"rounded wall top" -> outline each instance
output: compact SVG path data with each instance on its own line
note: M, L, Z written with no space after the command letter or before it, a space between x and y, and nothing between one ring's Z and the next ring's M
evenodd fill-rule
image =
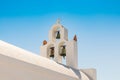
M52 26L52 30L55 31L58 29L62 30L64 27L60 24L55 24Z
M57 21L52 27L49 34L49 38L50 40L55 42L60 40L63 39L67 40L68 36L68 33L66 28L64 27L62 26L64 25L61 25L59 20L57 20Z
M64 28L63 25L60 24L60 19L57 19L56 23L52 26L52 30L57 30L59 27L60 29Z

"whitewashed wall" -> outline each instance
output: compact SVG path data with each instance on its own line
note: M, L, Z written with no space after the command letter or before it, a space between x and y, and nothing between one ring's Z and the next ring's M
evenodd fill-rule
M0 55L0 80L79 80L72 77L68 76L52 71L36 65L31 65L33 64L26 63L22 61L17 60L3 55Z

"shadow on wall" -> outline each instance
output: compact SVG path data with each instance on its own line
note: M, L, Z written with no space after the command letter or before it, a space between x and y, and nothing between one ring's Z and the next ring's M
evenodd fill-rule
M73 68L64 64L60 63L57 63L67 68L72 70L79 78L80 80L81 78L80 70L78 69Z

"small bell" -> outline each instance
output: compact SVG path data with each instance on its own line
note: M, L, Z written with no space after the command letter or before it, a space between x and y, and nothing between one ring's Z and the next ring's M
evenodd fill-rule
M53 58L54 58L54 47L49 48L51 49L50 52L50 57Z
M62 46L62 51L60 55L60 57L61 55L64 59L66 55L66 51L65 46Z
M60 31L57 31L57 34L56 39L60 39Z

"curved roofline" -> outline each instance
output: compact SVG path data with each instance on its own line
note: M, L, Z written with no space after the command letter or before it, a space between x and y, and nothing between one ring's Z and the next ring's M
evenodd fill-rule
M41 56L39 56L34 53L27 51L23 49L10 44L5 42L1 40L0 41L0 54L3 55L13 58L20 60L24 62L25 62L35 65L40 66L53 71L63 74L69 76L73 77L77 79L79 78L71 68L68 68L53 61L48 59Z

